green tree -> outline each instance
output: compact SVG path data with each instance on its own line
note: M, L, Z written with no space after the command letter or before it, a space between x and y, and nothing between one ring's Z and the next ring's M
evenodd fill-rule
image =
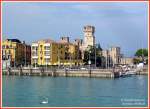
M88 49L84 52L84 56L83 63L84 61L85 65L88 65L88 61L90 60L91 62L91 64L95 64L95 52L96 54L96 66L101 66L102 61L101 58L102 57L101 53L102 49L100 45L100 44L95 45L97 46L89 46ZM96 47L96 52L95 50ZM90 59L89 59L89 58L90 58Z
M137 57L133 59L134 64L137 64L141 62L144 62L144 64L148 64L148 57L147 59L148 55L148 49L138 49L135 54L136 57L137 55Z
M148 49L138 49L135 54L135 56L140 57L147 57L148 55Z

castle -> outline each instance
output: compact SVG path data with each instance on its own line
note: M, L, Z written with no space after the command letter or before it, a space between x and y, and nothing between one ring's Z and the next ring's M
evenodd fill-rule
M45 39L37 41L34 41L30 47L27 46L29 49L30 50L26 49L28 50L21 49L27 45L26 44L18 42L17 43L16 39L14 43L13 40L7 40L3 41L3 48L2 53L3 51L3 58L4 57L9 54L11 63L15 63L14 66L17 65L26 65L27 63L34 65L78 65L84 64L83 60L84 58L85 51L88 51L90 47L96 47L96 45L95 40L96 42L95 35L95 27L90 25L87 25L83 27L83 39L75 39L73 43L71 41L70 43L69 37L65 36L61 37L60 40L61 41L56 41L49 39ZM111 66L114 64L119 64L120 62L121 56L120 51L120 47L112 47L110 51L108 50L103 50L101 53L101 55L105 58L104 60L105 66L109 66L108 63L111 62ZM18 53L22 53L27 55L21 55L17 56L17 52L14 50L17 49ZM20 62L19 60L23 60L25 61ZM16 45L15 47L13 44L13 43ZM12 49L12 53L11 51L10 49ZM96 60L96 56L95 54L95 58ZM28 53L26 52L31 51ZM8 51L10 52L8 53L7 53ZM4 54L5 52L6 52L6 54ZM29 59L30 62L28 62ZM13 45L13 50L12 48ZM28 55L29 53L29 57Z

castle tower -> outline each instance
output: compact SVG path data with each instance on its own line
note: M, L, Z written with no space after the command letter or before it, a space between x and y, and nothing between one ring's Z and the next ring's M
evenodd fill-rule
M90 44L90 46L94 46L95 44L95 36L94 35L95 31L95 27L94 26L86 25L88 26L84 26L84 31L83 29L84 35L84 46L85 50Z

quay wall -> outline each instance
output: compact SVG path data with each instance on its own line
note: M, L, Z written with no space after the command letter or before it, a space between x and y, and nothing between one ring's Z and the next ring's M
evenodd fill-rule
M4 76L5 75L19 75L34 76L51 76L55 77L59 76L72 77L91 77L106 78L112 78L119 77L119 73L114 72L111 70L105 69L89 70L78 70L80 69L73 70L57 69L58 70L54 69L47 69L49 70L43 69L5 69L4 71L4 68L2 72Z
M18 68L14 68L12 69L3 69L2 71L3 75L16 75L33 76L50 76L55 77L59 76L72 77L89 77L106 78L116 78L120 77L119 71L116 71L112 69L90 69L90 70L88 69L84 70L76 69L72 69L68 70L64 69L30 69L32 68L24 69ZM148 70L140 70L136 72L136 75L146 75L148 74Z

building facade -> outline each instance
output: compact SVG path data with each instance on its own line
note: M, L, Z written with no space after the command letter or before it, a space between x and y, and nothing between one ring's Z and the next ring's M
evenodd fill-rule
M11 63L7 63L8 65L13 66L13 67L22 65L23 67L26 63L30 64L31 63L30 61L31 57L30 53L31 55L31 50L30 45L28 45L24 43L23 44L20 40L16 39L7 39L3 41L2 44L2 57L3 63L6 63L7 61ZM6 66L7 68L7 65Z
M106 67L111 67L115 65L116 64L120 64L121 62L121 58L120 47L112 47L108 50L104 50L102 51L102 55L105 59L105 63L104 61Z
M119 63L123 64L132 65L133 63L133 58L127 57L122 57L121 60L121 62Z
M78 54L77 54L79 49L78 46L69 42L69 38L65 37L61 37L61 38L60 42L56 42L52 40L49 39L41 40L32 43L32 64L39 65L74 65L79 64L83 61L79 58L78 59Z
M120 47L111 47L110 50L110 56L112 60L112 64L114 65L115 64L120 64L121 60L121 58Z

